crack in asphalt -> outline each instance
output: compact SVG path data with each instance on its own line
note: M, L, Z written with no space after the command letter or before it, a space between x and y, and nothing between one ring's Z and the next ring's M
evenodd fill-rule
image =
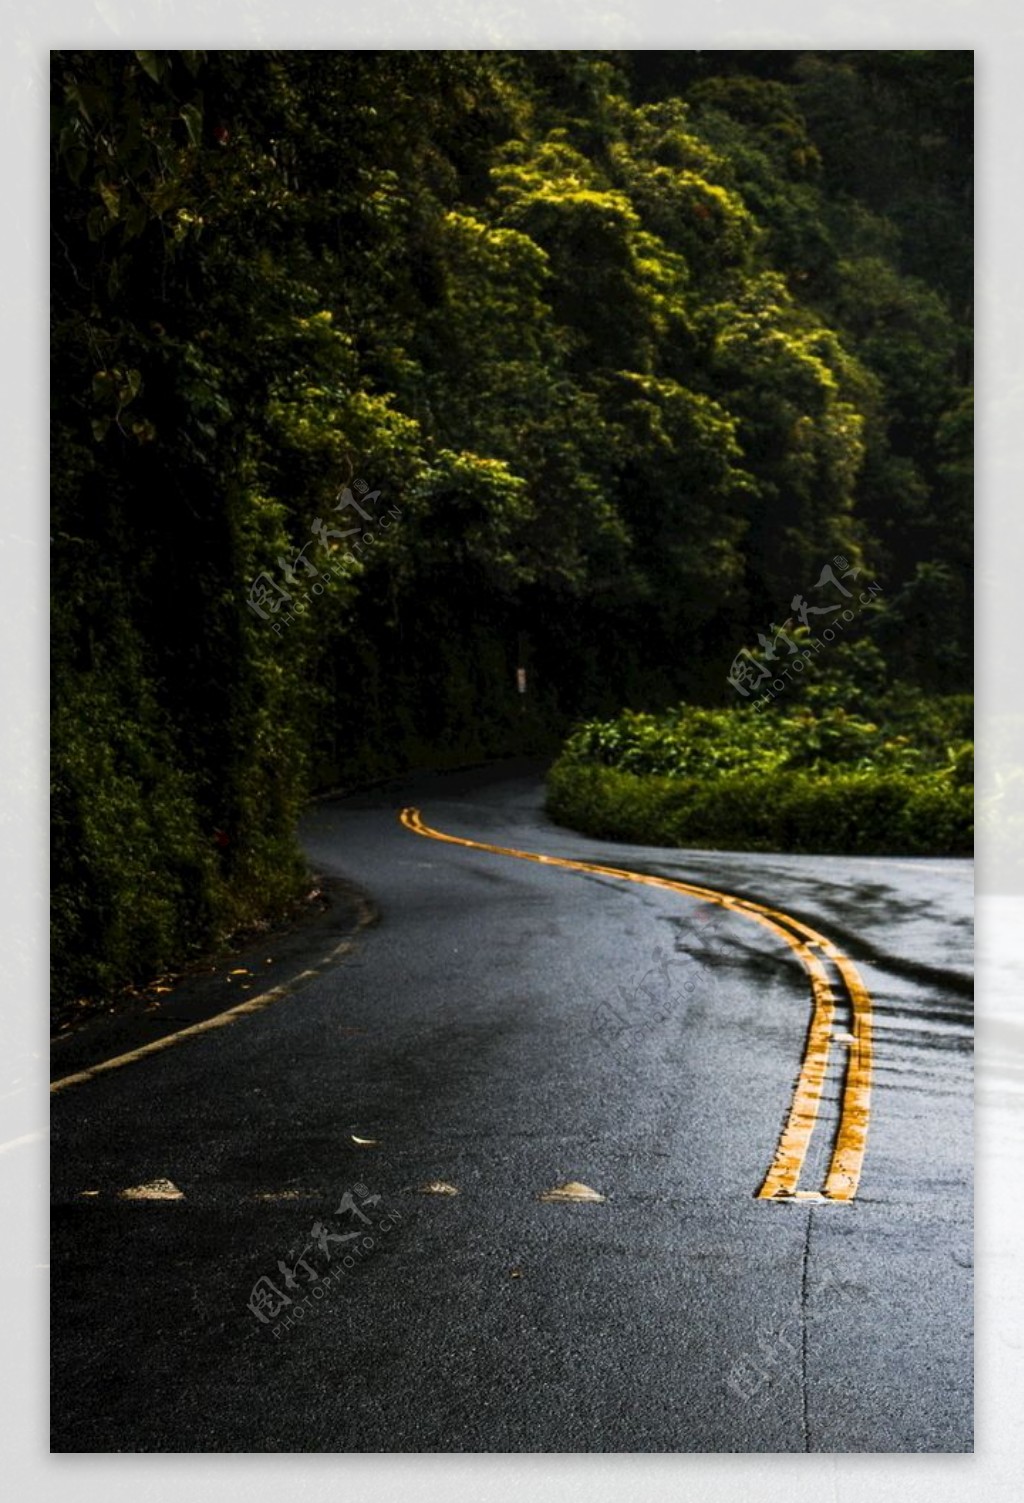
M801 1429L804 1452L811 1451L809 1427L808 1384L808 1327L807 1304L811 1230L813 1211L808 1209L802 1259L801 1282Z

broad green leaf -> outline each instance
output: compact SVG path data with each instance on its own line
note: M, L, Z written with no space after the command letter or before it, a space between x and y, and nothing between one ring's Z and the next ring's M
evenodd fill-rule
M137 51L136 56L144 70L154 82L159 82L161 77L164 65L156 52L150 51Z
M112 220L116 220L119 215L120 203L119 190L111 184L101 181L98 185L98 190L109 215Z
M181 111L181 116L186 126L191 144L198 147L201 143L202 131L202 113L198 107L192 104L186 104Z

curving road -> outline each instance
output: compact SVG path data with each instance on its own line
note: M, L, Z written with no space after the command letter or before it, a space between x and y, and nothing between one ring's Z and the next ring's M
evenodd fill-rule
M317 871L359 884L380 913L322 966L323 934L308 934L310 976L240 1017L66 1086L53 1096L53 1449L64 1451L962 1451L972 1449L971 943L972 867L967 860L785 857L657 850L589 841L546 820L536 769L512 767L397 783L382 792L314 805L302 838ZM543 1200L569 1182L601 1198Z

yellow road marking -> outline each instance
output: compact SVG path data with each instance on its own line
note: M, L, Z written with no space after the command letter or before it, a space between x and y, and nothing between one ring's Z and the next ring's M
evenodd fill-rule
M305 983L328 969L354 947L350 936L337 945L314 966L303 971L296 976L252 998L247 999L218 1014L93 1066L54 1081L49 1085L52 1096L72 1086L86 1082L112 1070L118 1069L154 1054L178 1045L187 1039L230 1025L242 1017L257 1012L297 990ZM357 932L372 920L372 910L360 899Z
M754 920L790 945L810 976L813 1005L803 1059L791 1106L773 1161L758 1192L758 1198L851 1201L856 1194L863 1165L870 1113L871 1039L871 999L856 967L832 942L812 928L776 909L707 887L595 863L540 854L450 835L425 825L417 808L408 807L400 813L400 822L413 833L439 841L573 871L596 873L629 882L676 891L716 904ZM830 1055L836 1001L824 966L816 950L835 965L849 995L854 1043L849 1046L838 1130L825 1183L820 1194L796 1189L817 1118Z

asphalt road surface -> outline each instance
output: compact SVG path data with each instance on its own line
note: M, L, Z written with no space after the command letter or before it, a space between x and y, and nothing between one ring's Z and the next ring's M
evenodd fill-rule
M379 915L340 946L314 925L306 935L310 975L233 1021L62 1088L53 1096L53 1449L60 1451L963 1451L972 1449L971 863L965 860L789 857L656 850L588 840L548 821L534 771L512 767L426 779L310 809L302 838L316 871L359 885ZM866 988L859 1015L818 947L835 1005L825 1030L813 1124L798 1103L812 1076L816 994L798 932L802 923L847 956ZM411 806L428 828L482 844L658 876L726 895L731 901L436 840L398 821ZM857 1165L844 1198L820 1198L845 1132ZM870 1107L847 1122L847 1080L855 1057L870 1068ZM763 1199L790 1125L786 1193ZM603 1199L541 1200L567 1182ZM757 903L782 916L775 928L756 918Z

